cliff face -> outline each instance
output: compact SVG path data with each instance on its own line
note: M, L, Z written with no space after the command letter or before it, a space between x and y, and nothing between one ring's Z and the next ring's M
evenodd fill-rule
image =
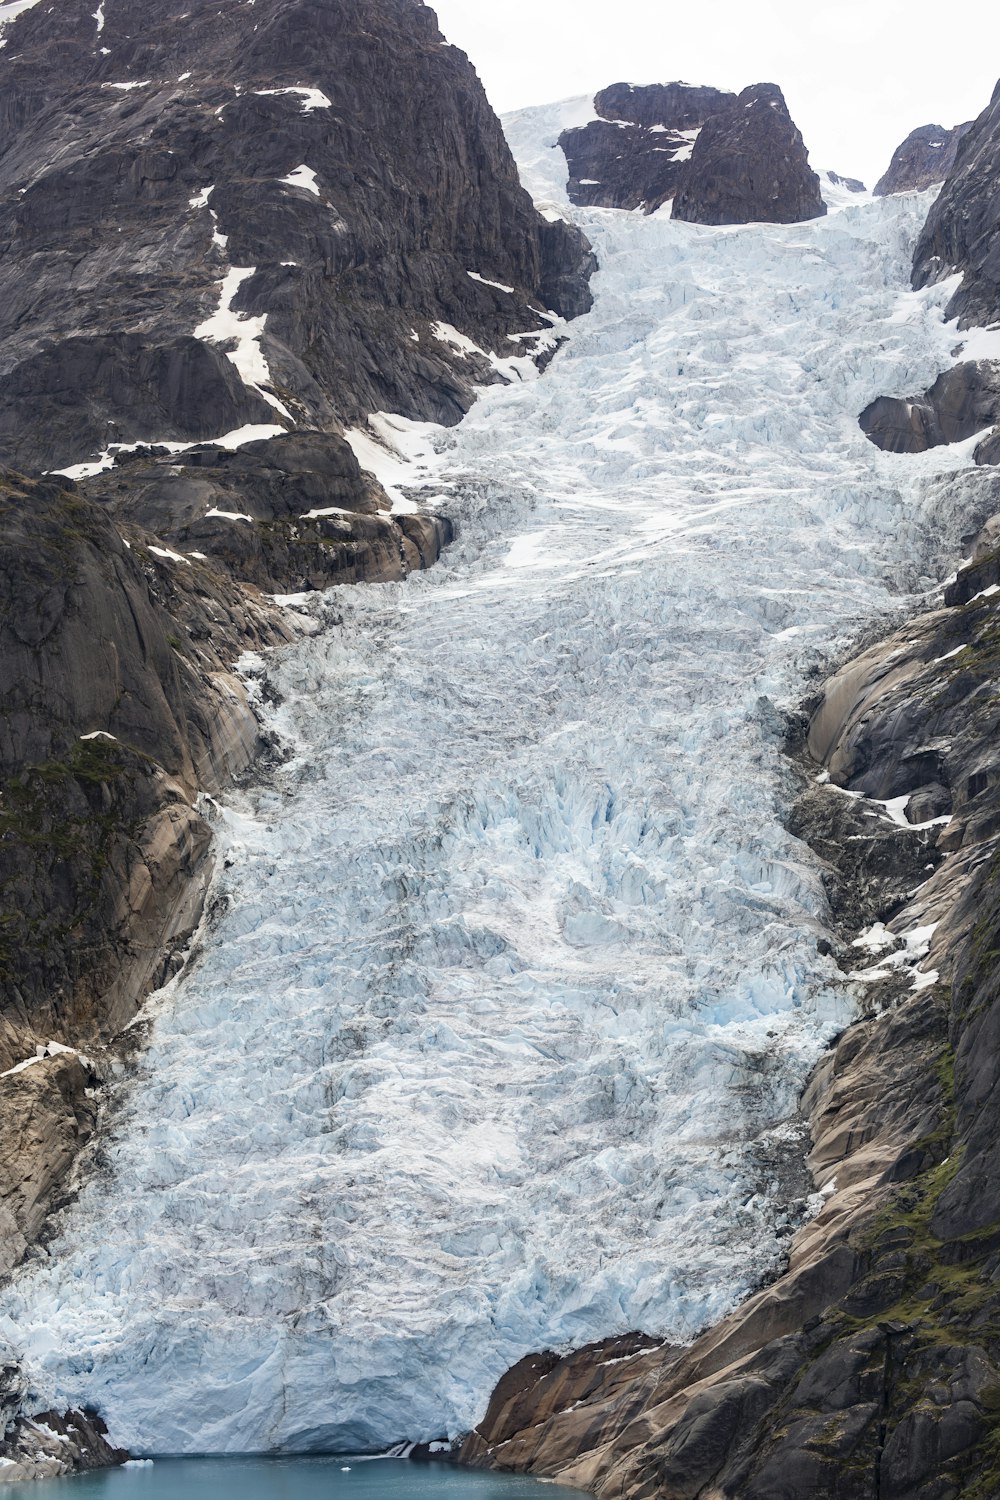
M708 118L734 100L734 95L714 89L678 83L640 87L616 83L597 94L593 105L600 118L584 126L564 131L558 140L569 165L569 197L574 204L654 211L674 196L684 176L694 140Z
M819 177L810 168L802 138L790 117L782 93L774 84L758 84L736 95L714 89L677 83L639 88L616 83L594 97L598 120L563 132L558 141L569 163L569 197L574 204L654 211L673 199L673 218L715 225L757 222L795 223L826 214Z
M94 14L88 0L29 9L8 27L0 58L0 387L0 459L22 468L64 467L101 451L111 442L206 440L248 425L335 431L381 409L445 422L456 420L472 402L474 384L498 378L488 355L517 353L507 336L548 330L547 311L570 316L588 307L589 251L573 229L541 220L521 187L500 127L465 55L442 41L431 11L416 0L315 0L197 3L179 18L127 0ZM447 340L452 324L484 352L473 355Z
M827 213L818 176L810 167L803 139L791 118L781 91L774 84L759 84L744 90L728 108L711 117L697 138L682 185L675 196L672 217L690 222L718 225L758 222L791 223L821 217Z
M874 188L875 196L883 196L898 192L921 191L945 180L954 166L961 141L972 127L969 121L948 130L936 125L927 125L915 129L895 151L888 169Z
M930 214L916 249L914 264L914 286L918 288L960 272L963 278L949 305L948 315L960 318L960 327L989 324L1000 318L1000 201L994 188L1000 166L1000 84L987 108L975 121L961 143L954 166Z

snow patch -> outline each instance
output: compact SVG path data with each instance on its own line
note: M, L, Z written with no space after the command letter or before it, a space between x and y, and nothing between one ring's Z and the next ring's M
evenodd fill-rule
M219 309L194 329L194 337L221 345L234 344L236 348L226 349L227 356L235 366L245 385L254 390L294 426L294 420L287 408L270 390L271 374L260 344L267 321L267 314L255 315L234 311L232 305L244 283L256 273L256 267L233 267L227 273L221 284Z
M302 164L287 176L278 180L283 184L304 190L319 198L320 194L316 172L305 164Z
M332 107L330 99L320 90L315 88L298 86L257 90L253 91L259 96L271 96L286 95L299 96L302 100L301 112L307 114L318 109L327 109Z

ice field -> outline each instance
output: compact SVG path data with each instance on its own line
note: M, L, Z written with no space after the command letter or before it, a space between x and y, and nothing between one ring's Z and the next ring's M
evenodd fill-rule
M117 1441L140 1453L357 1450L460 1433L481 1416L495 1380L523 1354L635 1329L679 1341L723 1314L778 1265L796 1219L772 1171L775 1158L805 1151L795 1101L824 1044L852 1017L855 997L817 946L825 918L817 864L780 822L793 782L782 758L783 715L809 688L805 674L948 572L979 481L947 486L969 447L906 459L879 453L858 431L857 414L875 395L922 391L950 361L957 336L941 322L948 289L908 292L910 248L928 208L927 195L860 204L809 225L716 230L610 211L577 212L600 257L594 313L569 326L567 343L542 379L495 388L410 471L419 498L456 519L460 538L437 567L402 584L336 590L311 606L315 632L270 661L247 663L281 698L265 712L290 749L285 764L215 813L221 861L200 954L150 1005L152 1035L139 1075L119 1082L106 1163L7 1295L0 1330L22 1351L42 1403L98 1406ZM540 197L557 200L537 112L510 130Z

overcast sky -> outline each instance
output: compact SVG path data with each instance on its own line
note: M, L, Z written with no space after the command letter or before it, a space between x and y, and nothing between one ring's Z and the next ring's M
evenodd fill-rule
M430 0L446 36L469 53L498 112L593 91L611 82L665 82L677 79L735 89L766 80L780 84L815 165L864 178L870 187L887 165L894 147L918 124L951 125L975 116L987 105L1000 73L1000 5L990 0L832 0L568 0Z

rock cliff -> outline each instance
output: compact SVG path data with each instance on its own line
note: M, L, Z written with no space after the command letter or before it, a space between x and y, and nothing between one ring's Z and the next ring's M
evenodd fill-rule
M728 107L711 117L696 139L684 179L674 199L673 217L691 222L718 225L758 222L792 223L824 216L827 212L818 175L810 168L803 138L791 119L781 90L772 84L759 84L745 90Z
M819 177L810 169L802 138L790 117L780 88L760 83L737 96L717 89L676 83L641 87L617 83L599 93L593 102L598 118L581 127L565 130L558 140L569 164L569 195L573 204L643 210L650 214L673 199L673 217L701 223L797 222L826 214ZM852 191L863 191L863 184L837 178Z
M925 125L914 130L895 151L887 171L875 186L874 192L877 197L899 192L921 191L945 181L955 164L960 143L972 127L972 122L966 122L948 130L936 125Z
M970 127L938 199L933 206L915 251L914 286L918 288L960 272L962 279L949 304L948 315L959 318L961 327L988 325L1000 318L1000 203L995 188L1000 165L1000 83L988 107Z
M558 141L569 163L569 195L573 204L654 211L678 192L695 139L709 117L733 101L734 95L714 89L677 83L640 87L624 84L615 84L597 94L593 104L599 118L584 126L564 131Z
M466 56L443 41L431 11L418 0L315 0L196 3L181 18L126 0L92 13L89 0L67 0L56 7L34 6L8 25L0 58L0 376L0 460L22 469L64 467L120 442L205 441L250 425L338 431L381 409L449 423L469 408L476 384L501 378L490 356L518 352L509 335L545 335L554 314L570 316L589 306L590 251L576 230L542 220L522 188L499 125Z

